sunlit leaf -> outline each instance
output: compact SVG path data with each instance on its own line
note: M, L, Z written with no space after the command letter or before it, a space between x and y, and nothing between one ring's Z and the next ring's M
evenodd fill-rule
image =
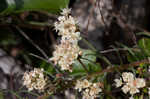
M96 63L96 59L95 52L94 52L90 50L82 50L83 53L80 59L81 61L86 67L90 73L93 72L100 71L101 69L101 68L100 64ZM73 65L73 72L70 74L74 76L85 75L86 73L86 72L81 63L80 63L77 59Z
M17 12L30 11L42 11L42 10L51 12L53 13L57 13L55 12L61 11L59 10L68 6L69 0L56 0L58 1L52 0L0 0L0 14L8 14Z

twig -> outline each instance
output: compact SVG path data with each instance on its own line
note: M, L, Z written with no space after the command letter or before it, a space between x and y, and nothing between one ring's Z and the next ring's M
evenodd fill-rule
M11 71L10 78L10 86L11 90L14 90L13 81L13 75ZM13 99L16 99L16 96L12 94Z
M21 23L23 24L17 24L17 26L25 28L34 29L43 31L46 26L37 25L31 24L29 24L25 23L27 24ZM4 24L0 24L0 27L3 27L12 26L12 24L6 23Z
M79 59L78 60L79 62L88 74L89 74L89 72L84 63Z
M113 52L118 51L128 51L128 49L124 48L118 48L116 49L111 49L100 51L101 54Z
M94 7L93 6L88 17L88 22L86 28L85 32L86 30L85 34L86 33L87 36L88 34L88 30L90 22L90 20L92 16L92 12L94 12L94 8L96 7L96 2L93 0L91 0L92 4Z
M44 58L34 54L30 53L30 55L42 60L52 65L54 69L55 69L57 73L60 73L59 68L58 70L57 66L54 65L51 61L44 59Z
M37 48L46 59L48 59L48 57L44 51L36 44L23 32L18 26L15 26L16 29L29 41L33 46Z
M128 64L117 66L119 67L114 66L110 68L102 70L103 71L96 72L92 74L88 75L88 78L92 78L91 77L103 74L106 72L109 73L109 72L113 72L117 70L121 71L122 70L126 69L130 67L136 67L143 63L146 64L150 64L150 63L149 59L145 59L140 61L139 61Z
M105 26L105 27L108 31L108 27L104 19L101 9L101 5L99 4L101 4L101 0L96 0L96 1L98 4L99 11L101 16L102 21ZM108 35L108 32L105 33Z

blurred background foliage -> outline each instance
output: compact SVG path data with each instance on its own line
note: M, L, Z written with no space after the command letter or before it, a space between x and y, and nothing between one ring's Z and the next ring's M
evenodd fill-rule
M29 55L29 53L33 53L39 55L41 55L36 48L15 29L14 26L17 25L29 36L32 40L49 54L51 50L52 44L51 46L50 36L52 32L54 35L54 31L50 31L53 29L48 25L53 25L53 22L55 19L56 14L52 15L49 13L58 13L60 10L61 9L68 6L69 2L69 0L58 0L57 2L53 0L43 0L45 1L37 0L1 0L0 3L0 28L1 26L0 33L0 46L1 48L6 50L9 54L23 61L27 64L33 64L36 66L44 66L40 64L44 62L40 60L35 58L34 57ZM44 12L44 11L48 11L49 12ZM52 21L52 22L48 22L48 21ZM33 12L28 12L31 11ZM41 41L42 39L42 43Z
M42 11L44 10L52 13L56 13L60 11L60 9L64 8L64 7L68 6L69 0L57 0L57 2L53 0L45 0L41 2L41 0L1 0L0 3L0 13L1 15L13 13L19 12L20 14L20 12L29 11Z

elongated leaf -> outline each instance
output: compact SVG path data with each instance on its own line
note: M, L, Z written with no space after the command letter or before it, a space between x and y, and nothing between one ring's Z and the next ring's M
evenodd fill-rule
M96 59L95 52L91 50L82 50L83 53L81 59L80 58L81 61L86 67L90 73L94 72L102 70L101 69L100 64L96 63ZM81 63L80 63L77 59L73 65L73 72L70 74L73 76L79 76L87 74Z
M57 11L61 11L59 10L68 6L69 0L0 0L0 14L5 15L3 14L8 14L17 12L30 11L36 11L43 10L48 11L54 13L59 12Z
M139 43L139 47L145 52L142 54L145 54L149 56L150 56L150 39L148 38L144 38L140 40Z
M134 51L134 55L128 55L128 61L133 62L133 61L137 61L137 58L139 60L141 60L147 57L150 57L150 39L148 38L142 38L142 39L138 41L138 45L139 49L140 50ZM135 59L135 58L136 58L136 59Z
M141 35L150 37L150 33L144 32L140 32L135 35L140 35L141 37Z

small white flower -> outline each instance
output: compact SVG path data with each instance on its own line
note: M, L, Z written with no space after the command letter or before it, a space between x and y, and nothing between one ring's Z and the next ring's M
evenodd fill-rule
M132 81L134 79L134 75L130 72L124 72L122 75L123 81L126 82Z
M77 82L75 88L76 89L80 90L79 91L80 93L83 87L82 84L80 80L77 80Z
M92 83L90 82L86 79L82 80L81 82L81 80L77 80L77 82L75 88L76 89L78 89L80 93L80 91L84 88L87 88L91 86Z
M115 81L115 86L118 87L122 86L123 82L122 84L122 79L120 78L121 79L117 79L113 80Z
M58 19L60 21L65 21L66 19L66 17L64 16L59 16Z
M90 93L88 93L92 96L96 96L96 95L103 90L100 88L99 87L95 82L90 88Z
M134 86L130 86L130 94L133 95L140 92L139 89Z
M91 83L86 79L85 78L82 82L83 89L84 88L86 88L90 87L92 83Z
M148 72L150 73L150 65L148 68Z
M130 88L128 85L125 85L121 88L122 90L125 94L128 92L129 92Z
M95 99L93 98L89 95L89 93L90 90L89 89L85 89L85 91L83 91L83 97L81 98L86 99Z
M67 8L65 8L63 9L62 10L61 14L65 16L68 16L69 13L70 15L71 9Z
M83 91L82 95L83 93L83 97L81 98L86 99L95 99L100 92L102 92L102 90L100 84L101 83L92 83L90 82L86 79L82 80L78 80L76 84L75 89L78 89L80 93L82 91Z
M149 99L150 99L150 88L149 86L148 91Z
M138 88L142 88L146 86L146 83L144 79L142 78L136 78L135 80L137 89Z
M136 78L133 80L128 82L127 84L130 88L130 94L132 94L132 95L140 92L138 88L143 88L145 85L145 80L141 78Z
M132 96L128 99L134 99L134 97Z

